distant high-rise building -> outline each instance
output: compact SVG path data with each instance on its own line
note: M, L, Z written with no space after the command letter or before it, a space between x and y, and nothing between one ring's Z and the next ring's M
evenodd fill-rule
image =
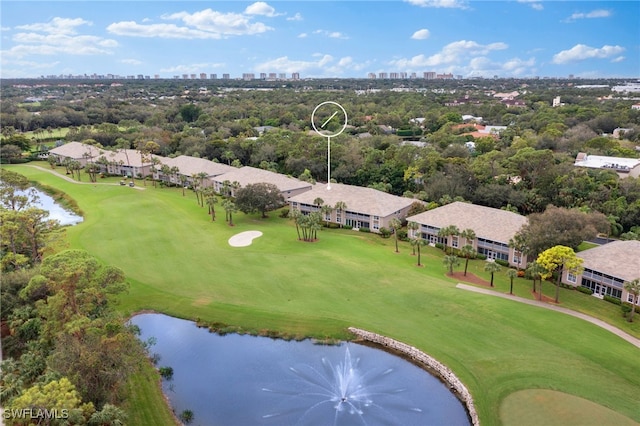
M275 73L269 73L268 75L268 79L271 80L275 80L277 78L277 74Z
M267 78L267 74L263 72L264 73L260 73L260 79L262 80L266 80Z
M226 73L223 73L222 76L223 79L226 80L230 79L230 74Z
M415 79L417 78L417 74L416 72L412 72L410 76L411 79Z
M391 72L389 76L390 79L396 79L400 78L400 74L396 72Z
M436 78L436 73L434 72L424 72L423 75L424 78L428 80L431 80Z
M407 72L400 72L400 78L403 79L407 79L408 77L408 76Z
M210 79L215 80L213 79L217 79L217 74L213 73L211 74L210 75Z
M286 80L287 76L286 78L286 73L279 73L279 77L278 78L282 80Z
M188 77L188 74L182 74L182 79L186 79L184 80L188 79L189 75Z
M205 79L207 78L207 74L205 73L200 73L200 79Z
M160 79L160 78L159 74L155 74L154 77L155 80Z
M378 78L381 79L386 79L388 78L388 74L385 72L379 72L378 74Z
M369 73L368 74L368 78L371 79L376 79L376 74L372 72L371 72Z
M294 74L293 72L291 76L292 80L299 80L300 78L300 74L296 72Z
M247 81L256 79L255 78L255 74L253 73L243 73L242 78Z
M190 78L192 79L196 79L196 74L190 74Z
M453 79L453 74L451 73L447 73L443 74L436 74L436 79Z

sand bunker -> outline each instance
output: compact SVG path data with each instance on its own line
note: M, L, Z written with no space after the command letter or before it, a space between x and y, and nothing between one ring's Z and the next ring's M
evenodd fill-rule
M257 238L263 235L261 231L247 231L240 233L233 236L228 240L229 245L233 247L244 247L248 246L252 244L253 239Z

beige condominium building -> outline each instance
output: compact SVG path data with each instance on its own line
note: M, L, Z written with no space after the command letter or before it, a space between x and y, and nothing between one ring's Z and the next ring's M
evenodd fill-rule
M355 229L367 228L376 233L383 227L389 228L389 223L392 218L404 219L413 203L418 201L414 199L396 196L375 189L336 183L331 183L329 190L326 184L315 184L311 190L289 198L290 209L296 209L305 214L320 210L322 205L332 207L323 211L323 221L349 226ZM316 202L322 200L321 206Z
M507 262L512 266L525 268L527 263L526 256L509 246L509 242L527 221L526 217L509 211L461 202L455 202L406 218L410 222L417 222L420 226L416 233L432 244L441 243L447 246L459 249L468 244L473 246L476 251L490 259L499 259ZM458 235L438 236L440 229L450 226L456 226L460 232L469 229L474 231L476 238L469 241Z
M629 241L616 241L576 253L583 261L583 272L579 274L564 270L562 280L566 284L590 288L594 292L594 296L601 298L606 295L620 299L625 302L640 304L640 300L633 301L633 296L624 289L624 283L640 278L640 241L636 240Z

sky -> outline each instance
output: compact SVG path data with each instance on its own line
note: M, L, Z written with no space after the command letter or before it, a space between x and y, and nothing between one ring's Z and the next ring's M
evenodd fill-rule
M0 5L0 78L36 78L44 75L83 74L147 75L165 78L186 74L230 74L231 78L241 77L243 73L287 73L299 73L301 78L367 78L369 73L414 72L420 77L425 72L450 73L464 77L529 77L640 78L640 2L636 0L620 1L562 1L514 0L506 1L429 0L279 1L55 1L3 0Z

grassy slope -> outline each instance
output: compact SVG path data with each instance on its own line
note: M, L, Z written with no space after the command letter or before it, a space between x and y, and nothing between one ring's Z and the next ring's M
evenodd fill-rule
M400 254L393 253L393 241L342 230L320 232L320 242L312 244L297 242L292 223L275 217L265 220L239 214L235 219L237 226L230 228L223 223L224 211L220 209L218 222L212 224L204 209L197 206L192 193L183 198L178 190L148 188L141 192L130 188L72 184L33 168L18 166L19 172L63 190L75 198L86 213L86 223L68 230L71 246L85 249L108 263L122 267L132 283L130 294L121 299L124 312L153 309L181 317L224 322L252 329L269 328L294 334L343 337L345 326L352 325L385 334L421 348L453 369L472 391L483 423L498 424L500 400L516 390L535 388L555 389L591 400L640 421L637 398L640 388L640 376L637 372L638 349L605 331L577 319L541 309L458 290L444 274L441 252L429 248L422 254L426 268L417 268L408 246L402 245ZM265 234L248 248L230 248L226 240L236 232L259 229ZM527 295L529 281L516 280L516 294ZM560 298L589 300L587 296L564 290ZM498 289L508 290L508 280L501 274L496 275ZM480 261L469 266L477 275L487 278ZM637 336L636 323L626 327Z

